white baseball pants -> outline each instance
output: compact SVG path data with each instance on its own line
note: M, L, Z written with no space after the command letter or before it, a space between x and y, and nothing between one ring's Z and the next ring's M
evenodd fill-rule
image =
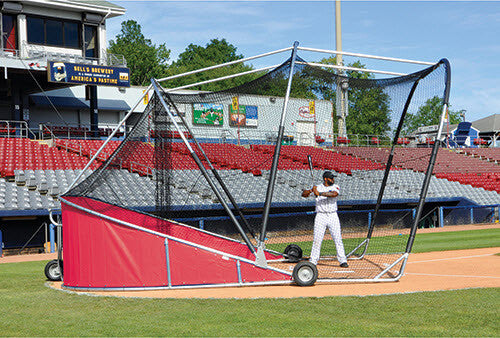
M314 225L314 236L312 248L311 253L310 262L316 265L319 259L322 242L324 238L326 229L328 227L336 246L337 256L339 263L343 263L347 261L345 254L341 233L340 222L338 217L337 212L329 213L324 213L318 212L316 215Z

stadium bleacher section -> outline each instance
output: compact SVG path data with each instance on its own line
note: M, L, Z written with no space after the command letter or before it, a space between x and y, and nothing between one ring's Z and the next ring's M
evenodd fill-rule
M454 150L441 149L438 154L433 172L436 177L458 182L475 187L479 187L500 193L500 181L497 176L500 175L500 164L496 161L494 163L467 156ZM428 165L427 159L431 149L429 148L396 148L394 154L393 163L397 168L413 170L424 173ZM386 163L389 155L389 149L385 148L349 147L335 147L334 150L340 153L374 161L378 163ZM469 149L464 152L470 154L476 153L481 154L484 150L484 156L488 155L494 158L495 154L500 154L500 149Z
M492 162L499 163L500 163L500 148L465 148L461 150L461 151L468 155Z
M57 196L66 190L88 161L103 144L103 140L79 140L55 139L52 146L24 138L0 138L0 210L37 210L60 207ZM383 148L353 147L336 147L332 149L286 145L282 149L274 202L289 204L308 203L299 196L300 189L310 187L311 177L307 163L307 155L312 154L315 178L318 182L324 169L334 170L338 173L337 182L344 190L340 200L350 204L373 202L377 198L378 190L389 151ZM428 193L428 199L445 199L461 197L481 205L500 204L500 166L496 160L498 149L482 149L468 150L463 153L442 149L439 153ZM274 146L265 145L239 146L235 144L203 143L203 148L230 188L236 184L245 186L245 199L250 204L260 204L264 199ZM153 143L139 142L137 146L141 148L140 155L128 162L120 164L122 170L115 171L110 183L119 187L120 193L115 198L128 205L154 204L153 159ZM217 201L215 195L207 186L199 184L201 176L185 145L181 143L172 143L172 158L175 170L170 185L180 193L174 195L174 204L195 206L214 205ZM396 148L394 162L398 167L390 173L384 197L387 201L415 201L420 191L420 183L428 163L420 163L419 158L431 150L420 148ZM120 145L120 141L110 141L97 161L102 162ZM100 164L94 163L90 169L95 169ZM110 187L102 186L103 192Z
M86 158L60 150L54 147L50 147L46 144L23 138L0 138L0 154L2 161L0 172L2 177L10 177L14 176L14 170L19 169L23 170L28 169L82 169L88 161Z

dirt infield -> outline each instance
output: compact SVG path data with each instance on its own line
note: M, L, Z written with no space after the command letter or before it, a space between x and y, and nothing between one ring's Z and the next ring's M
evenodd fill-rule
M285 298L308 297L381 295L399 293L409 293L423 291L450 290L470 288L500 287L500 255L500 247L492 248L450 251L411 254L406 268L405 275L397 282L363 283L352 284L348 283L326 284L318 283L311 287L300 287L296 285L214 288L119 292L76 292L82 294L103 295L107 296L149 298ZM61 289L61 282L49 284L56 289Z
M404 276L397 282L363 283L344 283L328 284L318 283L311 287L299 287L294 285L217 288L189 289L119 292L76 292L82 294L102 295L122 297L173 298L281 298L365 295L376 295L425 291L448 290L471 288L500 287L500 247L490 248L434 252L410 254ZM56 258L56 254L43 254L39 255L11 256L0 258L0 263L7 263L38 260L48 260ZM473 225L419 230L419 233L496 228L500 228L500 224L491 224L489 225ZM49 283L50 286L56 289L62 289L60 281L59 283Z

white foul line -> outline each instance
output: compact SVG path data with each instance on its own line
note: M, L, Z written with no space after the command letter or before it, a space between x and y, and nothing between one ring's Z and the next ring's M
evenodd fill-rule
M456 277L475 278L485 278L500 279L500 277L490 276L477 276L459 275L451 275L437 274L419 273L405 273L405 275L418 275L433 276L452 277Z
M464 259L468 258L483 257L488 256L492 256L495 254L485 254L481 255L469 256L457 257L449 258L435 259L422 261L408 262L407 264L419 263L428 262L438 261L449 260Z

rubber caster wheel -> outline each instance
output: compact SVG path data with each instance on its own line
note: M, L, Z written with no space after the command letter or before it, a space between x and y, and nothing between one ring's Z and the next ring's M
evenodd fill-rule
M49 281L61 281L62 273L62 261L60 261L60 265L59 266L58 261L59 260L55 259L47 263L45 267L45 275Z
M294 281L297 285L302 286L313 286L316 281L318 277L318 271L316 265L308 261L302 261L297 264L294 269L292 275Z
M293 244L291 244L286 247L284 251L284 255L287 257L289 262L293 262L294 263L299 262L303 255L303 252L299 245Z

